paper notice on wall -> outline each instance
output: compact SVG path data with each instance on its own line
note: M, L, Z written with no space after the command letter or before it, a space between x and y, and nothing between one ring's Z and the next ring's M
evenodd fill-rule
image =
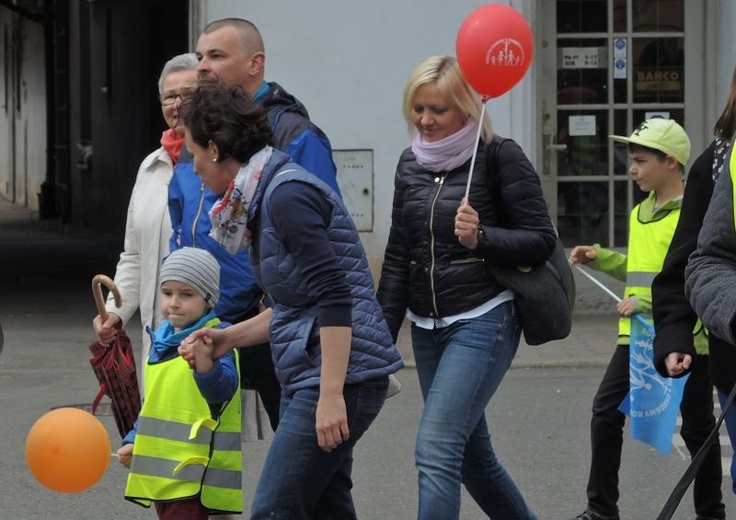
M568 128L570 136L592 136L596 135L596 117L593 115L582 115L580 116L570 116L568 119Z
M574 69L597 68L603 65L599 65L599 49L596 47L572 48L566 47L561 49L561 68L566 69Z

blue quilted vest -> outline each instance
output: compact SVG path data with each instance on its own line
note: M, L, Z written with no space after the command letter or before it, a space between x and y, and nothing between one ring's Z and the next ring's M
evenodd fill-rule
M250 252L255 277L261 287L274 303L270 332L270 339L276 375L287 392L319 385L321 361L317 300L314 295L309 294L307 286L292 256L284 247L272 223L272 212L285 209L269 207L270 195L277 186L286 182L302 182L316 187L323 192L333 208L328 234L351 288L353 298L352 317L352 344L345 384L357 383L396 372L403 366L403 362L393 343L390 333L375 295L374 285L365 254L355 225L343 202L330 187L296 164L286 162L287 156L276 151L266 166L249 211L249 222L257 222L258 230Z

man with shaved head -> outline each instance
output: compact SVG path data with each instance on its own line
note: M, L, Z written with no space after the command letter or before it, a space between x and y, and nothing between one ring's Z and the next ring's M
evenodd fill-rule
M254 24L246 20L235 18L227 18L209 23L200 36L196 45L200 82L217 78L229 86L239 85L267 112L273 135L273 146L291 156L293 160L326 183L339 193L330 142L325 134L311 122L303 104L276 83L264 81L265 49L260 33ZM194 172L191 157L184 150L169 186L169 208L174 232L170 243L171 251L187 246L204 248L216 257L221 267L221 297L215 310L220 318L231 323L243 321L258 313L263 294L254 279L247 249L231 254L209 235L211 228L209 211L223 194L211 192ZM275 375L269 344L240 349L241 378L245 387L255 388L260 396L274 432L278 424L281 389Z
M220 78L227 86L240 85L259 104L267 111L274 140L274 147L290 155L292 159L340 193L336 180L336 171L332 156L331 145L326 135L309 120L308 112L302 103L286 91L277 83L264 81L265 67L265 49L261 34L252 22L238 18L227 18L211 22L205 28L197 41L196 52L199 63L200 81L213 77Z

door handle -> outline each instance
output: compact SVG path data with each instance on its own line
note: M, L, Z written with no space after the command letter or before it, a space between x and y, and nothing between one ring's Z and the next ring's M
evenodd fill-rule
M567 150L567 144L549 144L545 146L546 149L552 151L562 152Z

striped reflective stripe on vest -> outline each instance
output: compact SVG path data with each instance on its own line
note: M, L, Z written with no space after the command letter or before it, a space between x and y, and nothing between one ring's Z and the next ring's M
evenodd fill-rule
M655 220L644 222L640 219L641 203L632 210L629 219L629 235L627 259L627 276L624 297L638 297L651 298L651 286L654 279L661 269L679 219L680 211L679 207L671 209ZM629 336L631 328L631 319L623 316L619 321L619 336Z
M172 500L199 495L203 505L211 510L238 513L242 510L242 457L240 439L240 394L237 390L218 415L214 414L202 395L186 361L179 356L154 364L148 363L145 368L146 386L146 398L139 416L138 431L135 439L132 464L125 493L127 499L145 505L152 500ZM235 367L238 367L237 352L232 352Z
M234 451L240 449L240 432L230 432L216 431L213 436L208 428L199 428L195 437L190 440L191 425L168 421L151 417L147 417L140 421L138 434L161 438L162 439L188 443L209 445L211 436L213 447L218 450Z
M234 471L209 467L209 469L200 464L192 464L186 465L175 471L179 464L172 460L147 456L137 456L135 464L137 473L180 481L202 481L206 485L222 488L238 490L242 488L242 471Z
M655 277L659 273L647 272L636 272L632 271L627 273L626 286L631 287L651 287Z

